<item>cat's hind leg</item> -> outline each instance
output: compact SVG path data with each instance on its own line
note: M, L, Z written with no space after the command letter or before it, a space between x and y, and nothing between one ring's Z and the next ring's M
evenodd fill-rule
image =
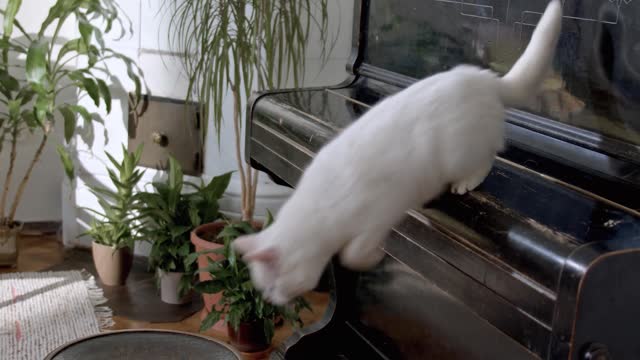
M381 261L385 254L383 250L380 247L388 234L382 231L373 233L369 232L363 233L357 236L353 239L341 250L339 255L341 264L349 269L356 271L365 271L371 269Z

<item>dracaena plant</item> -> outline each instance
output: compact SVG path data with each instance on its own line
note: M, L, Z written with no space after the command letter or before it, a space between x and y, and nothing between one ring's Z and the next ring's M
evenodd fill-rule
M325 37L328 23L327 0L164 0L171 15L169 40L172 47L181 54L189 81L187 99L195 98L201 104L204 118L208 119L210 108L218 140L223 117L224 96L229 91L233 99L233 119L235 138L235 153L241 185L242 220L249 221L253 218L258 181L258 172L243 162L241 154L242 112L252 90L279 89L292 75L295 87L300 85L305 66L305 53L310 29L317 29L321 35L322 59L326 59ZM204 127L204 136L208 130Z
M236 254L231 245L236 238L257 232L249 222L243 221L228 224L218 236L218 240L225 245L221 248L191 254L188 258L187 263L194 263L200 255L211 253L223 254L224 258L216 261L209 259L209 266L198 271L208 272L213 279L195 284L196 291L207 294L214 294L222 292L221 299L202 322L200 330L204 331L210 328L222 318L237 330L241 323L263 321L266 339L270 342L274 335L275 322L279 317L296 325L302 325L299 313L305 309L311 310L309 305L304 298L298 297L288 306L276 306L266 301L252 283L249 269L246 263ZM272 217L269 212L263 228L267 228L272 223Z
M110 76L105 60L123 62L128 70L128 75L135 85L135 100L139 99L142 89L141 72L131 59L107 47L103 39L103 34L109 33L114 29L119 29L121 37L128 32L124 22L119 18L118 7L115 0L59 0L50 8L37 33L30 33L21 25L20 16L31 16L23 10L21 0L8 0L5 9L1 11L3 23L0 47L0 156L5 150L9 152L7 172L1 182L0 211L0 227L11 227L15 225L15 215L31 175L55 129L61 128L66 142L70 141L76 131L78 118L82 118L86 125L95 119L86 108L76 103L62 100L60 95L65 89L74 88L77 96L88 96L96 106L104 106L108 113L111 109L112 97L108 84L104 79ZM40 135L40 141L35 147L35 152L24 173L16 173L17 142L24 133ZM63 146L59 144L58 149L66 174L71 178L74 173L73 162ZM60 34L62 27L71 22L78 30L79 38L63 39ZM12 200L9 195L12 186L17 186ZM74 68L71 64L80 64Z
M135 241L140 238L139 208L140 210L139 195L135 193L135 188L143 176L145 171L137 169L142 153L143 148L141 144L134 153L129 153L126 148L122 145L123 158L121 162L116 161L111 154L105 153L115 169L108 169L108 174L116 191L100 186L92 186L90 191L97 197L102 213L91 209L86 209L96 215L92 220L89 230L84 234L90 236L96 243L115 248L129 247L133 248Z
M220 216L218 201L222 196L228 185L231 177L230 173L215 177L207 184L195 184L183 181L183 172L179 164L174 158L170 158L168 170L169 174L166 182L156 182L152 184L154 191L140 193L140 199L142 206L141 213L145 222L142 233L145 239L153 245L148 259L150 267L168 272L192 272L192 264L185 264L186 257L193 252L194 248L190 241L190 232L198 226L217 220Z

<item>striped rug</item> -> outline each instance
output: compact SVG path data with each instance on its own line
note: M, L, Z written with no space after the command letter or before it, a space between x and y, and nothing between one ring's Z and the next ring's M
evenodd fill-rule
M0 274L0 359L5 360L40 360L56 348L68 342L97 333L104 329L113 325L111 309L102 305L106 302L102 290L96 284L95 280L89 273L82 271L65 271L58 272L18 273Z

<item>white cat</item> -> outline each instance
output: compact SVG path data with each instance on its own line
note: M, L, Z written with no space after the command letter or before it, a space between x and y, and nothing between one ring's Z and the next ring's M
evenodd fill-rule
M316 286L324 269L336 253L345 267L355 270L366 270L377 264L384 255L379 247L393 226L402 219L408 209L421 206L450 187L451 192L462 194L477 187L489 173L496 155L503 148L505 107L522 107L533 99L550 67L561 28L562 6L559 0L553 0L548 6L525 52L508 74L501 78L491 71L464 65L422 80L379 103L322 149L305 171L294 193L281 209L275 222L267 229L259 234L238 238L233 245L249 264L253 282L269 302L281 305Z

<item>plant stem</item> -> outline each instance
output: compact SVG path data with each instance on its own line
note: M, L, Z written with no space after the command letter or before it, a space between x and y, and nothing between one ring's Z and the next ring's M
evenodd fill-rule
M240 119L240 96L237 84L232 84L231 88L234 102L234 118L233 120L234 124L235 140L236 158L238 165L238 169L240 174L241 186L242 214L242 220L247 221L251 220L250 212L248 211L247 194L248 189L247 186L247 180L242 162L241 149Z
M12 222L8 219L5 218L6 213L5 213L7 202L8 194L12 180L17 152L17 137L18 135L15 129L12 134L11 147L9 166L6 176L2 197L0 201L0 225L10 226Z
M44 135L38 148L24 176L21 181L14 199L8 219L11 224L14 220L17 209L25 189L35 165L39 160L43 152L45 146L48 139L49 131L45 129Z

